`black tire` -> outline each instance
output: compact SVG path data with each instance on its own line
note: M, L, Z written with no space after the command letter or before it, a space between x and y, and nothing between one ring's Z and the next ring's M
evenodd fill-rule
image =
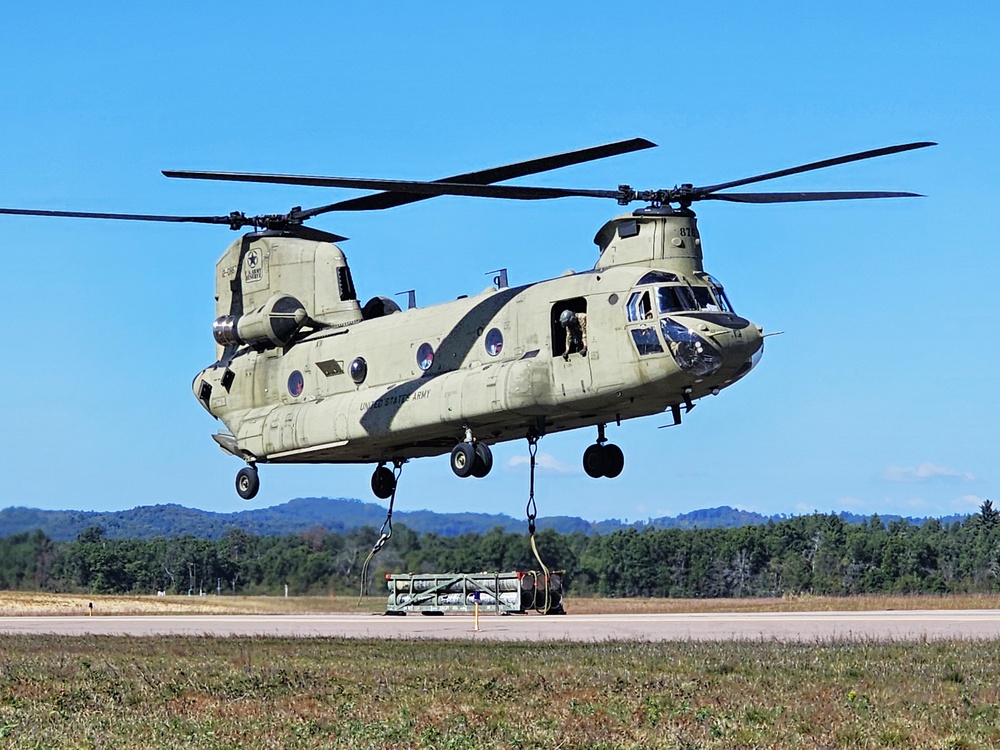
M583 467L588 476L595 478L599 478L605 475L606 460L605 459L605 449L603 445L595 443L587 448L583 456Z
M385 466L378 466L374 471L371 480L371 487L374 495L380 499L387 499L391 497L395 489L395 478L392 470Z
M604 445L604 453L605 467L604 476L613 479L620 475L624 467L625 460L623 452L617 445L608 443Z
M475 459L472 472L472 476L479 478L485 478L490 472L493 465L493 457L490 447L484 443L474 442Z
M257 495L260 485L259 475L255 467L248 466L241 469L237 474L235 482L236 490L239 496L245 500L251 500Z
M476 454L473 444L466 442L461 442L454 447L451 454L451 467L456 476L463 478L472 475L475 466Z

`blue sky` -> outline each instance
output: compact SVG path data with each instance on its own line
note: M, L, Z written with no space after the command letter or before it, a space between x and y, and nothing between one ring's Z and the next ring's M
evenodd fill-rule
M707 269L723 281L738 312L781 336L769 339L762 363L746 380L699 405L678 429L658 430L669 418L642 418L609 431L626 455L626 470L618 480L590 480L579 467L592 430L545 437L536 491L540 513L641 519L725 504L772 514L835 510L930 515L974 511L996 486L999 410L995 387L1000 366L993 314L998 277L996 206L1000 197L1000 7L995 3L776 3L650 4L630 9L605 3L381 4L376 6L174 3L154 7L60 3L7 8L0 54L0 206L55 209L192 214L277 212L351 197L350 191L172 181L159 174L165 167L428 179L636 136L652 139L660 148L536 176L525 184L599 188L710 184L864 149L917 140L939 141L938 147L762 184L765 190L882 189L925 193L922 199L769 206L698 205ZM190 380L213 359L213 263L234 236L225 228L2 217L4 342L0 373L0 505L99 510L172 502L219 512L273 505L301 495L370 498L370 467L263 466L261 494L249 505L231 487L240 463L218 450L210 437L217 425L191 397ZM428 305L485 288L488 271L506 266L514 285L594 265L593 234L619 207L583 198L532 203L439 198L387 211L321 217L313 225L353 238L344 244L362 298L416 287L419 305ZM397 508L522 513L527 495L526 445L511 443L495 447L496 466L487 480L457 480L444 458L413 461L404 468Z

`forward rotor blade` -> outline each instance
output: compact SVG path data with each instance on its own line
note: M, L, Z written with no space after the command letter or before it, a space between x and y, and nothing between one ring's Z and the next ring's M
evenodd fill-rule
M692 192L701 197L707 197L706 194L725 189L820 169L838 165L936 145L934 142L915 142L865 151L815 162L715 185L693 188Z
M548 171L577 164L655 147L654 143L642 138L626 140L530 160L493 168L446 177L433 181L440 183L446 182L484 185ZM342 201L305 212L310 216L331 211L380 210L423 200L428 197L389 191Z
M230 225L238 218L246 218L241 215L223 216L179 216L91 212L25 209L0 208L0 214L13 215L76 218L85 218L160 222L216 224Z
M432 182L361 179L217 172L163 171L166 176L176 178L203 179L381 190L382 192L295 212L295 217L302 220L331 211L362 210L376 210L398 206L445 194L481 197L497 197L525 200L575 196L584 191L571 192L557 189L557 193L547 194L543 188L525 190L510 186L496 193L476 190L474 186L484 186L497 182L654 147L654 143L642 138L626 140L439 179ZM452 189L417 186L440 186L447 184L462 186ZM617 197L617 193L609 191L599 197Z
M324 177L320 176L221 172L202 172L185 171L181 172L164 172L168 177L228 181L379 190L414 194L428 197L444 195L502 198L522 200L535 200L565 197L584 197L617 198L619 191L497 185L484 185L444 182L428 182L365 178ZM312 209L296 213L297 218L309 213Z
M906 192L872 191L839 191L835 192L791 192L769 193L712 193L700 196L701 200L718 200L743 203L776 203L841 200L883 198L910 197L926 197L921 194Z

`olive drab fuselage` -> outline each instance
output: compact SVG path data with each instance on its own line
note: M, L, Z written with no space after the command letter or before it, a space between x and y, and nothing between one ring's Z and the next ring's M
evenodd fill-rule
M519 287L492 287L479 294L428 307L401 310L390 300L378 297L361 307L343 252L317 232L310 239L271 232L249 233L231 245L217 264L217 361L194 378L194 396L228 428L214 437L221 447L248 462L324 463L397 461L446 453L471 436L486 444L524 438L531 429L541 434L678 410L731 384L751 370L762 348L762 330L732 311L719 284L704 272L696 219L690 210L665 208L642 209L610 220L595 237L602 254L593 269ZM565 360L566 334L558 319L565 309L586 314L588 346L585 356L576 350Z

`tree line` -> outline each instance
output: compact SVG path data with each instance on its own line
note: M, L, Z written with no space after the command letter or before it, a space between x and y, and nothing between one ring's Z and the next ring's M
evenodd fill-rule
M619 530L606 535L561 534L548 529L538 532L536 540L540 555L550 569L566 570L565 582L571 594L616 597L754 597L796 594L838 595L896 593L1000 592L1000 514L987 499L976 514L948 524L932 519L918 525L902 519L885 523L876 516L854 525L835 515L814 514L740 528ZM359 591L363 564L379 533L369 526L339 534L318 528L286 536L255 536L234 528L217 540L194 538L110 539L95 525L68 542L54 542L40 531L19 533L0 539L0 589L129 594L165 593L276 594L287 588L292 595ZM377 594L377 583L389 572L425 573L539 570L526 535L497 528L487 533L452 536L414 532L400 525L375 559L367 586Z

